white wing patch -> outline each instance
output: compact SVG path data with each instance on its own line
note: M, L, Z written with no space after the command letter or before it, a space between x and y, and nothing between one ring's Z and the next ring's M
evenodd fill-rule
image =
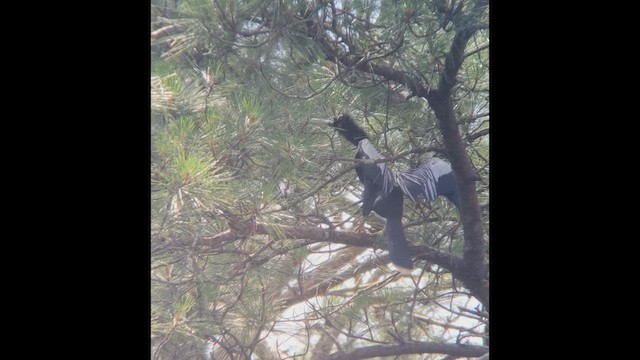
M391 173L387 170L386 163L379 163L375 165L377 165L383 178L382 192L385 196L392 191L393 187L393 179ZM358 150L363 153L364 153L367 158L372 159L378 159L382 157L370 140L365 138L361 140L358 144ZM375 182L378 179L374 179Z
M432 158L427 162L436 180L443 176L447 174L452 172L451 166L446 162L438 158Z
M358 144L358 150L359 150L365 153L369 158L373 159L377 159L382 157L378 152L377 150L369 140L365 138L361 140ZM383 164L384 166L384 163L380 163Z
M437 158L432 158L418 167L408 172L396 173L394 177L395 182L410 199L414 202L416 202L414 195L408 190L406 182L411 182L423 188L422 190L422 194L415 194L418 195L423 195L427 201L434 201L438 195L436 185L439 179L443 176L452 172L450 165L448 163Z

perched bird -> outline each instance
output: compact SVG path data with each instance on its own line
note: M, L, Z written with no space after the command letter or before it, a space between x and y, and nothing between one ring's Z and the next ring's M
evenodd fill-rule
M390 260L401 273L409 273L413 267L408 245L402 225L403 205L404 195L408 196L411 201L416 202L419 197L431 202L441 195L447 197L457 208L459 204L457 190L453 173L449 164L439 158L431 158L415 168L402 172L393 172L388 168L386 163L368 164L357 165L355 170L359 180L364 186L362 197L362 214L366 218L372 210L386 220L385 230ZM373 145L365 132L347 113L331 120L327 119L311 119L309 123L334 127L341 135L357 147L355 159L378 159L382 157Z

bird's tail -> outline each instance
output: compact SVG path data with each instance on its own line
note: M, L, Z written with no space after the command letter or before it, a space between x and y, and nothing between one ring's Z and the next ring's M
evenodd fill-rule
M409 249L402 225L401 219L397 218L389 218L386 222L385 230L390 260L401 273L406 274L413 270L413 265L411 257L409 253Z

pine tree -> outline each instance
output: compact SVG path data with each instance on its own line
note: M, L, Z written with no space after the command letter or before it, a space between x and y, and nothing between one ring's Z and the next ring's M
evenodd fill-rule
M403 355L407 358L477 357L487 353L485 328L488 324L488 150L489 108L488 1L433 2L411 1L305 1L153 0L152 5L151 137L152 141L151 314L153 359L278 359L296 355L308 359L348 359ZM362 186L355 175L354 148L331 129L307 124L310 117L332 118L347 112L359 120L382 155L397 158L388 165L395 170L411 168L433 155L449 160L459 181L461 204L460 213L444 199L430 203L405 201L404 227L414 255L414 276L400 276L389 263L383 236L377 233L385 224L374 216L367 219L368 234L352 231L362 219L359 209Z

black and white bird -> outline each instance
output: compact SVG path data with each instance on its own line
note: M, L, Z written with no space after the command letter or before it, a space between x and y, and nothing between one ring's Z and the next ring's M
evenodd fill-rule
M386 220L385 230L390 260L401 273L409 273L413 269L413 265L407 242L402 225L404 194L415 203L420 197L430 202L442 195L446 197L458 208L459 204L457 189L454 176L449 163L437 158L431 158L415 168L402 172L393 172L388 168L386 163L368 164L357 165L355 170L359 180L364 186L362 197L362 213L365 218L373 211ZM357 125L347 113L331 120L327 119L311 119L309 123L334 127L341 135L357 147L355 159L378 159L382 157L373 145L363 129Z

